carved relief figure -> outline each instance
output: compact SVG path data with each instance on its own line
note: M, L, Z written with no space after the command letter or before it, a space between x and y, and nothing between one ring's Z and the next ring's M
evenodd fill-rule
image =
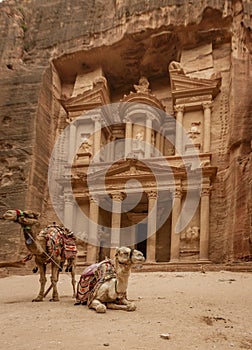
M138 141L143 141L144 139L144 134L142 130L140 132L139 130L136 134L135 139Z
M181 235L181 241L184 241L188 243L195 241L197 241L199 238L200 232L200 228L197 226L195 226L191 227L191 226L187 228L187 230L182 232Z
M149 86L149 82L147 78L146 77L142 77L139 79L139 83L138 85L134 85L134 87L137 93L149 93L150 91Z
M188 132L189 137L193 140L197 139L201 132L200 131L199 127L201 123L202 122L192 122L191 125L190 130Z

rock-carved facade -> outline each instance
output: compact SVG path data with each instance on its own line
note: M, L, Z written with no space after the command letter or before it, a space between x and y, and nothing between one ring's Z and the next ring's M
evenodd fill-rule
M97 74L89 88L84 75L76 77L72 96L59 100L66 112L66 122L70 122L67 144L68 144L67 167L71 167L71 177L73 196L82 211L88 213L89 220L83 228L88 234L87 255L86 260L91 263L114 253L114 247L124 244L140 249L146 256L147 262L170 261L168 262L209 261L209 228L211 183L215 176L217 169L211 163L211 110L221 85L221 78L215 76L209 79L192 78L185 73L180 63L174 61L169 64L168 71L170 78L173 116L167 116L165 107L160 99L152 93L150 84L147 77L141 77L133 86L133 91L121 97L111 121L109 81L102 73L102 69L95 70ZM75 224L80 218L76 217L74 202L70 203L67 195L69 188L63 183L64 224L76 230ZM199 201L189 221L181 231L177 227L187 197L199 195ZM110 212L105 212L101 204L105 199L103 185L106 181L106 191L112 200ZM138 183L126 190L125 184L134 179ZM197 172L201 175L189 184L188 178ZM142 197L133 208L131 201L138 195ZM106 242L103 233L98 232L103 226L106 233ZM126 234L122 234L122 228L131 227ZM170 166L170 174L164 166L167 161ZM92 175L88 181L89 168L93 168ZM197 154L197 164L191 164ZM160 226L161 215L165 218ZM128 198L128 203L124 204L124 198ZM76 145L80 145L76 153Z

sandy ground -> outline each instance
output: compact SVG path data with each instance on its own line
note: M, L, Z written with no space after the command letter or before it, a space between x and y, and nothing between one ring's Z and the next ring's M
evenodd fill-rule
M0 305L1 309L0 320L0 349L31 350L39 349L48 350L82 349L97 350L107 348L113 350L136 350L140 349L161 350L185 350L198 349L202 350L215 349L252 349L252 273L220 272L197 272L167 272L131 273L128 294L129 299L135 300L138 309L134 312L108 310L106 314L98 314L84 306L74 306L69 275L65 274L60 275L59 290L62 299L56 303L49 302L49 296L41 303L31 303L38 290L38 275L12 276L0 279ZM169 333L169 339L163 339L160 335Z

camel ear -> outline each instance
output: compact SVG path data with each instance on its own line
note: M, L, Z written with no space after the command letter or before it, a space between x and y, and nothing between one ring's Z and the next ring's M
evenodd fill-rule
M120 250L119 246L118 248L117 246L115 249L115 256L118 256L118 254Z

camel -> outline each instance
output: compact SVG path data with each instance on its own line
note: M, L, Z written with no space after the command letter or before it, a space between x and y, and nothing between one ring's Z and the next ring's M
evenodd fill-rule
M52 287L53 291L51 301L59 301L59 297L57 289L57 283L60 270L61 271L65 261L67 260L67 271L71 272L71 278L73 289L73 297L76 297L75 286L76 283L75 276L76 256L77 252L75 243L73 233L66 228L55 224L48 226L37 234L34 231L34 226L39 225L38 219L41 214L28 210L24 211L18 210L7 210L3 215L3 219L15 222L21 225L25 240L25 244L28 249L35 257L35 261L40 273L40 290L38 296L32 301L40 303ZM46 268L48 263L51 263L51 285L45 293L46 277Z
M87 303L88 307L96 310L97 313L105 313L107 309L131 311L136 311L136 306L134 303L127 300L127 293L128 281L130 274L132 265L144 262L145 260L143 253L137 250L126 247L116 248L114 266L108 258L98 264L94 264L85 269L80 278L77 289L76 305Z

